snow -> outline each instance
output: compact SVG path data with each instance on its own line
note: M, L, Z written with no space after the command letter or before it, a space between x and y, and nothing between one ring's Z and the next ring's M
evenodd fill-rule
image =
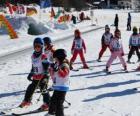
M66 100L73 104L67 109L65 109L65 114L72 116L139 116L140 112L140 93L132 90L132 88L139 87L140 85L139 72L135 72L133 71L140 63L128 64L128 69L131 73L122 73L121 69L123 69L119 63L118 59L114 62L110 70L119 72L115 74L107 75L102 71L105 69L106 63L110 55L109 49L106 51L103 58L101 63L96 61L101 44L101 37L105 29L101 29L86 33L81 35L85 41L87 48L87 52L85 56L89 66L93 67L93 70L83 69L77 72L71 71L70 83L70 90L67 95ZM26 88L30 82L26 78L29 71L31 67L31 63L30 59L31 53L22 54L24 55L14 57L14 58L7 61L1 61L0 64L0 110L9 108L14 107L20 104L23 99L25 92ZM73 27L72 23L65 24L68 28L64 30L56 29L49 29L54 31L40 36L39 37L49 36L53 38L53 41L58 40L65 38L63 41L59 41L55 43L56 48L65 48L68 54L68 58L72 57L70 51L71 47L73 38L73 33L74 29L79 28L83 32L95 28L101 27L107 24L112 25L114 20L115 14L118 13L120 21L120 26L124 48L125 54L127 54L129 50L128 47L128 43L131 32L126 31L127 13L130 11L122 10L94 10L94 15L98 22L97 26L91 26L91 21L86 21L82 23L79 23ZM33 40L36 36L32 36L25 33L21 31L18 39L9 39L9 35L0 35L0 56L7 54L9 51L13 51L26 48L31 47ZM42 104L42 100L36 104L36 100L40 95L36 93L33 98L33 105L27 109L23 109L22 112L27 111L38 108ZM139 13L132 13L132 25L135 26L140 27L139 19L140 17ZM81 67L82 65L78 57L74 65L75 68ZM46 112L42 113L36 114L29 116L43 116ZM132 61L137 62L137 57L133 55L132 57ZM111 26L111 32L114 33L114 28L115 27ZM68 35L71 39L65 39ZM125 60L127 60L127 55L125 55ZM23 26L21 30L26 28ZM84 12L88 14L90 12ZM49 24L53 24L51 21ZM67 105L65 101L65 105ZM37 17L34 18L37 19Z

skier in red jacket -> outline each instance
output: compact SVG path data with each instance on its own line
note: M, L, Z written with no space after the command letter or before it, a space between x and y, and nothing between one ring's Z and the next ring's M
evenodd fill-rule
M75 37L73 41L72 47L71 50L72 55L73 55L70 61L70 69L72 70L73 69L72 65L77 57L78 53L80 57L83 64L83 68L88 68L88 64L87 66L84 55L85 52L86 54L86 48L84 40L81 38L81 34L79 30L77 28L74 33ZM83 51L84 49L84 52Z

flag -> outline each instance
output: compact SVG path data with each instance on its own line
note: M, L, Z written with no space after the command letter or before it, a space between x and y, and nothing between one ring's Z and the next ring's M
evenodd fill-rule
M40 0L40 7L41 9L44 8L52 6L51 5L51 0Z
M53 7L51 9L51 17L55 17L55 13Z
M7 2L6 5L9 9L10 14L14 14L13 13L12 5L11 4Z

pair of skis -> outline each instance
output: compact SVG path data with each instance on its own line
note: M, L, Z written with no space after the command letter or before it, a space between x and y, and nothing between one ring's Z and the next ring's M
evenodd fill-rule
M14 113L12 112L16 112L16 110L22 109L19 107L15 107L17 108L12 108L7 110L1 111L0 115L2 115L6 116L4 115L9 116L7 115L12 116L10 115L15 116L21 116L31 114L39 113L44 112L48 112L46 111L41 109L41 108L34 110L26 112L20 113ZM17 111L17 112L18 112L19 111Z

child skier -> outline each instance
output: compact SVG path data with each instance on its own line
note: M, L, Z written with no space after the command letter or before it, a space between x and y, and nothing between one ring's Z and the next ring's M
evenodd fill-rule
M54 58L56 62L53 64L51 66L53 70L53 76L52 74L53 84L53 89L54 91L50 101L49 109L48 114L45 115L47 116L54 115L55 113L55 116L64 116L63 102L64 102L66 94L69 89L69 72L70 74L69 63L67 59L66 60L67 55L65 50L63 49L58 49L54 52L53 57Z
M87 66L84 55L85 52L86 54L86 48L84 40L81 38L81 34L79 30L77 28L74 33L74 37L75 35L73 42L71 50L72 55L73 55L70 61L70 69L72 70L73 69L72 65L74 62L78 54L80 55L81 60L83 64L83 68L88 68L88 64ZM83 52L84 49L84 53Z
M140 61L140 57L139 46L139 36L138 32L137 27L134 27L133 30L133 32L131 36L130 37L129 42L129 46L130 50L128 56L128 61L126 62L131 63L130 60L134 52L136 51L137 57L138 57L138 61Z
M108 74L109 70L109 69L113 61L118 57L119 58L121 63L123 66L125 71L127 71L127 66L123 57L124 53L122 43L120 39L121 39L121 34L119 29L116 29L114 35L113 39L111 40L110 45L111 55L106 65L106 70Z
M35 38L34 43L33 41L34 51L31 58L32 60L32 68L30 73L27 78L29 81L33 81L32 82L27 88L23 102L18 106L22 108L24 107L28 107L27 106L31 105L31 101L33 94L36 88L37 90L38 86L42 92L44 104L41 107L42 110L48 110L48 108L50 96L48 92L47 93L43 93L44 87L45 89L47 85L49 80L49 74L48 70L49 64L47 60L45 59L47 58L45 54L43 54L43 42L41 38Z
M53 45L52 42L51 38L47 37L44 37L43 39L45 48L44 51L44 52L47 56L48 61L51 63L55 62L54 61L53 58L53 54L55 50Z
M101 62L101 58L103 54L106 50L108 47L110 50L109 46L110 42L113 37L113 35L114 34L110 33L110 27L107 25L105 25L105 32L102 36L101 42L102 46L101 51L100 49L98 60L96 61Z

